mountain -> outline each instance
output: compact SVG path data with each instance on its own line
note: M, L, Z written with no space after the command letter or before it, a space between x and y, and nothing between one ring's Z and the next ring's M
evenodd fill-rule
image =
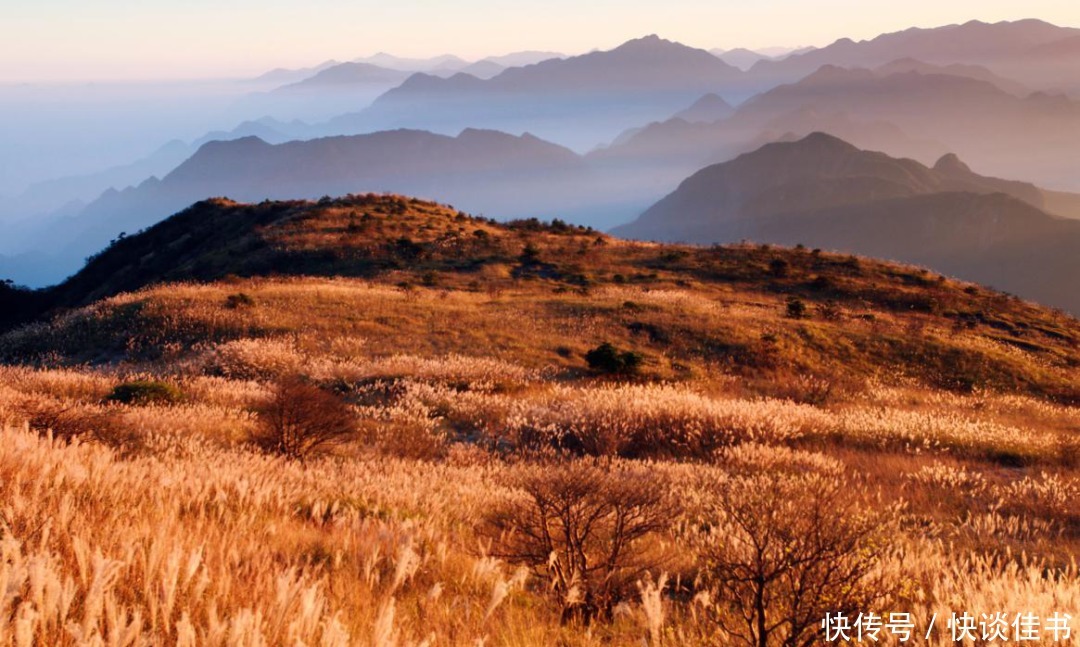
M489 62L494 63L503 67L518 67L535 64L544 61L554 59L561 59L566 57L564 54L550 51L530 51L512 52L505 55L489 56L478 62Z
M52 274L44 280L54 283L76 269L80 260L123 232L133 233L206 196L228 196L238 200L301 199L361 192L398 192L416 195L440 195L473 212L503 217L568 215L556 209L579 201L585 213L593 206L584 194L580 201L573 197L576 191L587 192L589 175L582 160L573 152L529 135L513 136L498 132L469 129L454 137L407 130L271 144L255 137L209 142L162 179L153 178L123 191L109 190L76 216L54 224L35 246L53 250Z
M476 77L482 79L487 79L495 76L504 71L506 67L490 60L482 60L471 64L461 69L461 73Z
M689 107L675 114L672 119L680 119L692 123L698 122L705 123L715 122L730 116L736 111L728 102L718 95L711 93L700 98Z
M164 145L149 155L131 163L103 170L96 173L66 177L35 183L20 195L4 200L9 211L24 219L35 219L44 214L53 212L73 203L88 202L100 195L102 191L110 187L122 188L138 182L150 176L165 174L189 156L195 150L183 142L175 140ZM9 229L7 240L0 241L0 249L8 248L14 241L10 240L11 233Z
M398 84L408 77L409 73L364 63L351 62L338 64L321 70L309 77L297 82L283 86L274 92L279 93L306 92L330 89L343 89L351 86L372 84L381 86Z
M1075 150L1080 146L1080 102L1039 93L1020 98L985 80L951 74L910 72L897 73L824 66L800 81L765 92L740 106L731 126L754 131L782 121L796 110L812 110L819 114L845 114L857 120L889 122L907 133L918 133L921 138L941 143L970 162L996 175L1019 178L1060 189L1080 190L1080 178L1072 171ZM885 149L894 154L903 152Z
M729 50L715 49L709 52L729 64L745 71L750 69L756 62L763 60L773 60L773 57L759 52L744 48L737 48Z
M310 74L288 76L287 82L267 90L251 93L237 100L232 107L232 113L240 115L258 115L280 121L321 121L342 113L365 107L381 94L398 85L410 75L411 71L402 71L367 63L357 62L335 63L310 70Z
M737 48L729 50L718 49L709 50L712 54L732 65L746 71L752 68L757 62L765 60L774 61L783 59L793 55L803 54L813 50L813 47L792 48L788 47L770 47L754 50L743 48Z
M328 60L316 66L296 69L278 68L272 70L250 80L250 83L264 85L270 85L274 86L301 81L314 75L323 70L339 64L337 60Z
M400 127L421 128L442 132L456 132L465 127L493 128L510 132L530 131L541 137L582 150L613 137L627 128L668 116L706 94L739 85L744 73L706 52L652 36L624 43L615 49L563 59L552 59L522 67L512 67L486 81L464 73L445 78L419 73L377 99L369 109L334 119L325 125L327 132L359 132Z
M879 36L871 40L855 42L849 39L841 39L828 46L778 61L763 60L756 63L750 71L759 87L763 88L796 81L824 65L847 67L877 67L898 59L911 58L935 64L963 63L985 66L1003 76L1019 80L1038 89L1080 89L1080 66L1075 66L1079 52L1070 45L1080 34L1080 29L1059 27L1039 20L1023 20L1012 22L986 23L978 21L929 29L915 28ZM1061 61L1061 65L1046 66L1048 55L1051 60Z
M457 70L469 65L468 61L453 55L444 55L426 58L409 58L392 55L385 52L381 52L371 56L355 59L354 62L368 64L394 70L409 72L448 70Z
M1032 90L1021 83L1003 77L980 65L969 65L959 64L937 65L926 63L913 58L903 58L875 68L874 72L880 75L885 76L915 72L924 75L932 74L963 77L987 82L1017 97L1026 97L1032 94Z
M609 146L590 152L587 158L591 164L618 178L624 192L630 186L644 201L637 213L674 189L686 177L705 166L728 160L738 155L755 150L770 142L796 140L818 130L827 131L865 148L885 151L932 162L950 150L942 143L915 138L892 123L878 119L858 119L840 111L819 111L810 107L798 108L767 120L759 120L753 112L743 112L740 107L732 117L711 122L691 122L681 118L675 118L626 131Z
M994 175L1018 178L1059 190L1080 191L1080 177L1073 172L1074 151L1080 148L1080 101L1034 92L981 66L965 64L933 64L910 58L891 60L874 69L825 65L795 82L772 88L740 104L731 117L709 124L688 124L676 119L630 128L596 154L628 164L649 164L658 182L675 182L703 166L722 161L748 150L748 146L789 135L803 136L818 130L832 133L858 146L916 159L928 165L948 151L956 152L965 160Z
M831 135L816 133L795 142L770 144L728 162L705 168L683 182L678 189L645 212L637 221L613 231L620 236L671 241L726 242L744 239L783 244L803 244L921 264L938 271L973 280L1076 313L1080 311L1080 295L1074 290L1073 279L1080 271L1080 222L1050 215L1042 209L1046 197L1032 185L976 175L955 156L945 156L932 168L914 161L861 150Z

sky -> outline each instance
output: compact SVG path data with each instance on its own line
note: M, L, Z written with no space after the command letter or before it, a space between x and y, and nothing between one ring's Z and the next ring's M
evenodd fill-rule
M350 60L382 51L404 56L428 56L451 53L470 59L522 50L560 51L569 54L614 47L624 41L652 33L696 47L716 48L825 45L841 37L863 39L913 26L931 27L977 19L989 22L1035 17L1064 26L1080 26L1080 2L1073 0L910 0L904 2L872 0L463 0L55 0L0 0L0 83L215 78L255 75L276 67L306 67L329 59Z

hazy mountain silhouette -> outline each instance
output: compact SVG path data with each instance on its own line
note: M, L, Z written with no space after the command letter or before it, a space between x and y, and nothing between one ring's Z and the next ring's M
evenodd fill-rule
M489 60L481 60L462 68L461 73L467 74L478 78L485 79L493 77L504 71L507 67Z
M751 68L751 75L762 88L795 81L825 65L849 67L876 67L898 59L913 58L935 64L961 63L983 65L1004 76L1020 80L1038 89L1080 89L1080 40L1080 29L1059 27L1039 20L1023 20L990 24L978 21L929 29L915 28L879 36L871 40L856 42L846 38L822 48L776 61L762 60ZM1049 57L1061 64L1051 66L1044 65Z
M773 60L774 57L752 50L745 48L735 48L730 50L716 49L710 50L710 53L727 63L744 71L748 70L756 63L763 60Z
M977 66L936 66L908 59L890 62L877 70L823 67L798 82L770 90L741 104L730 117L711 120L680 117L631 129L592 155L625 166L639 164L648 166L655 183L673 186L682 178L705 165L722 161L787 135L798 137L817 131L830 132L862 148L881 150L930 164L950 150L960 151L964 158L999 174L1019 176L1066 188L1072 179L1069 147L1060 144L1070 136L1059 132L1075 119L1068 111L1069 102L1054 107L1042 97L1019 98L991 82L998 82L1015 91L1018 87ZM1016 156L1017 149L1031 155Z
M789 56L806 53L813 50L813 47L791 48L777 47L754 50L744 48L735 48L730 50L718 49L709 50L712 54L728 63L745 71L751 69L753 65L762 60L780 60Z
M566 55L558 52L546 51L534 51L530 50L511 53L504 55L489 56L478 62L491 62L506 67L518 67L535 64L548 60L565 58Z
M376 66L371 64L351 62L338 64L324 69L309 77L295 83L289 84L277 89L274 93L287 93L316 91L362 85L391 85L401 83L410 73Z
M547 139L582 149L610 139L628 127L668 116L708 93L741 83L743 73L706 52L652 36L634 40L612 50L510 68L487 81L463 73L444 79L433 75L418 74L377 99L369 109L332 120L324 127L335 132L354 132L401 127L416 127L451 133L470 126L518 132L527 130Z
M320 121L345 112L369 105L376 97L399 84L412 73L361 62L347 62L321 66L298 78L295 74L279 75L270 78L289 78L287 82L263 92L255 92L235 102L233 110L237 114L263 115L280 120L295 120Z
M449 54L426 58L414 58L400 57L383 51L373 55L356 59L353 62L375 65L384 68L409 72L445 70L457 70L469 65L469 62L457 56Z
M132 163L106 169L96 173L58 178L33 184L17 197L11 198L6 206L13 213L19 214L25 219L52 212L71 203L88 202L94 199L109 187L122 188L138 182L150 176L165 174L191 155L194 149L184 142L173 140L151 154ZM0 241L0 249L7 249L12 243L11 236L14 225L7 229L6 240ZM33 221L26 224L33 225Z
M681 119L688 122L712 123L731 116L736 110L733 106L718 95L711 93L702 97L689 107L675 114L672 119Z
M422 131L400 130L355 136L326 138L272 145L256 137L208 143L161 180L154 178L122 191L109 190L76 216L53 225L34 246L56 250L53 274L35 277L35 283L55 282L75 270L86 256L123 232L133 233L194 202L212 195L257 202L266 199L312 199L327 195L369 192L393 192L440 197L472 212L508 218L563 215L553 210L573 201L574 186L588 187L587 169L581 158L569 150L528 135L514 136L492 131L467 129L455 138Z
M310 67L294 69L282 68L276 68L250 80L251 83L270 85L279 85L301 81L311 77L323 70L340 64L340 62L335 60L328 60L318 65Z
M857 120L890 122L907 133L918 133L920 138L940 142L969 162L996 175L1021 178L1052 187L1074 190L1080 189L1080 177L1073 172L1075 152L1080 145L1080 103L1066 98L1037 93L1021 99L989 82L954 74L890 73L825 66L798 82L765 92L740 106L732 124L751 131L782 120L796 110L812 110L820 114L846 114ZM886 147L889 153L907 153Z
M925 75L936 74L963 77L988 82L1005 91L1018 97L1025 97L1032 94L1032 90L1023 84L996 74L984 66L959 64L936 65L924 62L914 58L904 58L873 68L877 74L886 76L890 75L914 72Z
M678 189L649 209L635 222L613 230L619 236L666 241L729 242L743 239L784 244L802 244L928 265L936 270L976 281L1080 313L1080 295L1072 284L1080 269L1080 222L1050 215L1043 210L1047 197L1032 185L976 175L954 155L944 156L932 169L913 160L892 158L882 153L863 151L831 135L816 133L795 142L770 144L728 162L705 168L683 182Z

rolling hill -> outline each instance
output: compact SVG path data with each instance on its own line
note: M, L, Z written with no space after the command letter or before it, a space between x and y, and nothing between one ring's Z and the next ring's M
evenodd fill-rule
M1035 186L976 175L954 155L944 156L932 169L912 160L893 158L881 153L863 151L835 137L818 132L796 142L771 144L734 160L705 168L682 183L679 188L630 224L614 230L620 235L654 240L730 242L745 239L785 244L797 243L917 263L970 280L986 283L1073 312L1080 312L1080 300L1071 282L1080 270L1075 250L1080 248L1080 222L1046 214L1047 196Z
M1057 373L1040 373L1029 360L1076 366L1079 331L1076 319L978 287L932 275L921 269L848 256L763 246L692 247L623 241L580 227L526 220L500 224L434 203L398 196L359 195L336 199L243 204L221 199L200 202L139 234L113 242L67 282L45 291L0 293L25 318L85 306L89 309L59 315L52 327L31 328L0 340L0 349L10 358L55 353L75 361L146 360L171 344L194 349L199 337L229 335L200 314L207 304L150 305L193 281L209 286L202 293L213 296L248 278L263 282L257 295L277 284L302 291L328 277L344 277L398 289L499 295L543 320L576 303L614 294L623 301L679 290L746 310L746 320L733 329L690 318L651 317L652 309L623 304L626 313L595 311L597 335L666 358L653 369L662 377L721 360L751 379L793 371L833 376L871 375L889 365L944 389L961 377L1002 388L1080 399L1080 385L1061 381ZM881 156L876 159L879 182L932 184L934 174ZM816 341L776 345L759 335L763 316L787 336L810 324ZM930 330L964 330L962 338L902 339L882 330L901 330L914 318ZM441 342L420 324L396 323L395 339L414 349ZM961 340L982 336L1035 355L962 350ZM113 296L142 290L148 300L138 307L107 305ZM787 301L803 300L809 320L784 316ZM475 340L461 339L442 349L467 353ZM518 360L543 349L524 349L510 341ZM881 323L869 327L859 324L871 313ZM979 374L967 374L978 355ZM494 319L475 329L493 331ZM820 141L816 144L840 148L840 142ZM159 317L172 311L171 324ZM515 334L501 326L499 335ZM837 212L841 230L845 213ZM887 227L893 235L904 227ZM811 316L817 307L826 315Z

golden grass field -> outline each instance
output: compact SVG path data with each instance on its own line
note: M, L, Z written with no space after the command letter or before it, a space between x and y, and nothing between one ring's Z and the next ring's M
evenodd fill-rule
M883 633L876 644L956 645L945 623L952 613L1072 615L1073 637L1028 644L1080 645L1080 323L1065 315L914 268L808 250L743 246L703 249L628 243L574 228L502 227L427 203L371 197L295 207L297 213L252 233L305 268L304 254L330 252L331 273L207 277L205 282L169 280L70 309L0 335L0 645L820 645L821 629L788 638L791 609L910 613L916 635L907 644ZM574 506L613 491L613 506L639 501L619 523L644 528L610 564L577 569L574 547L530 561L518 550L536 492L565 494ZM282 380L298 375L341 398L356 422L356 435L296 461L254 447L261 407ZM762 605L776 630L745 643L742 586L717 577L724 559L746 558L745 533L769 537L768 558L781 561L798 546L820 546L848 529L851 549L781 574ZM644 362L634 373L605 376L589 370L584 355L604 341L639 354ZM117 386L143 380L172 386L168 400L122 403L109 398ZM601 555L619 527L596 511L593 535L581 538L581 554ZM828 577L859 565L860 580L830 586Z

